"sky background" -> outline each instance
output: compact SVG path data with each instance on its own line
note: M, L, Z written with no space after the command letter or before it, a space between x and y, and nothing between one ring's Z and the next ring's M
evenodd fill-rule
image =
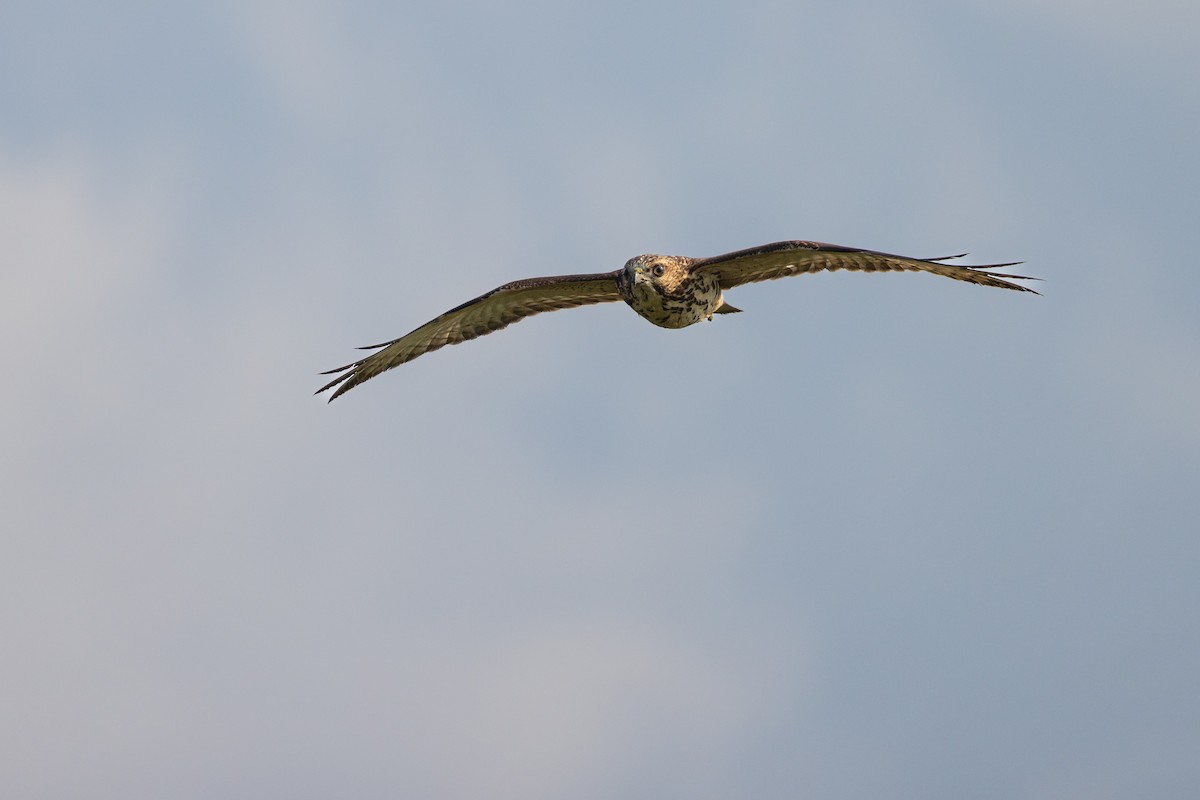
M1200 278L1195 258L1200 184L1200 3L1144 1L606 3L9 2L0 7L0 351L5 376L0 446L0 795L11 798L976 798L1185 798L1200 785ZM974 262L1023 260L1044 298L914 275L826 274L740 288L729 299L747 312L677 332L654 328L620 303L540 316L498 334L417 360L325 405L319 373L492 287L523 276L612 270L642 251L704 256L797 237L927 257L970 250Z

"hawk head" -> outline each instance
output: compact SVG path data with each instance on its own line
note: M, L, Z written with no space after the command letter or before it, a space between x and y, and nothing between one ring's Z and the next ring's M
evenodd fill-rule
M635 257L626 262L623 270L622 279L629 287L641 284L652 286L660 293L673 291L687 278L687 267L690 260L682 257L653 254L644 254Z
M665 272L665 265L662 261L662 256L651 254L643 254L630 259L625 263L624 268L625 277L631 283L652 282L654 277L662 277Z

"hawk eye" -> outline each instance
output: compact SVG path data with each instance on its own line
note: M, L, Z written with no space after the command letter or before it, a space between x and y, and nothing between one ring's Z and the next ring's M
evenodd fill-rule
M657 277L661 277L664 273L665 269L661 263L659 264L655 264L652 269L652 274Z

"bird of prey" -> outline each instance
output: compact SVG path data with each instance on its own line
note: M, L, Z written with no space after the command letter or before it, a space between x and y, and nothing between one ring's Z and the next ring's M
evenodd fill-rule
M667 328L682 328L720 314L740 312L725 300L723 291L740 285L811 272L845 270L872 272L891 271L920 271L981 285L1037 293L1011 280L1038 280L994 271L1020 262L971 266L944 263L964 255L920 259L813 241L783 241L705 258L644 254L631 259L620 269L612 272L541 277L510 282L458 306L397 339L359 349L378 351L358 361L321 374L338 376L315 392L319 394L337 386L330 401L362 382L431 351L489 334L531 315L565 308L623 300L650 323Z

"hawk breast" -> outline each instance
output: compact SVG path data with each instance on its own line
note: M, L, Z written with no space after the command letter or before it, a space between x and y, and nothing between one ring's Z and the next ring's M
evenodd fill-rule
M718 277L714 274L687 275L671 292L661 283L648 280L619 282L619 290L626 303L641 316L657 326L668 328L683 328L711 317L720 301L721 291Z

